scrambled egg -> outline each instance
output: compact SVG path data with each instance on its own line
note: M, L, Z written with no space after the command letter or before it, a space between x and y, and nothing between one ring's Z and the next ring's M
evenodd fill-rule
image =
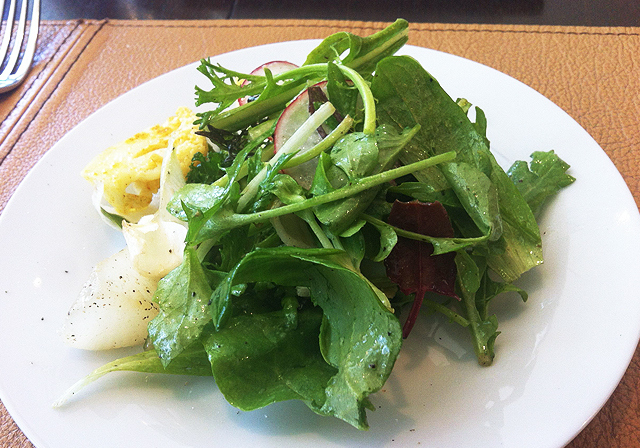
M103 189L102 197L113 209L109 211L136 223L141 214L146 214L154 195L159 189L162 162L164 151L172 140L184 177L188 172L193 155L198 152L206 154L208 146L205 137L196 135L197 126L193 125L197 115L188 108L182 107L162 125L156 125L131 137L124 141L107 149L94 158L82 172L82 176L96 187Z

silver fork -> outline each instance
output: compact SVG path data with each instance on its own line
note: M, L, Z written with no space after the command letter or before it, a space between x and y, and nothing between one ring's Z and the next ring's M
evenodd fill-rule
M0 46L0 68L2 68L2 72L0 72L0 93L14 89L23 81L32 64L35 52L40 20L40 0L33 0L28 37L22 58L20 56L24 41L27 18L29 10L28 5L28 0L21 0L20 15L15 33L12 39L16 6L16 0L3 0L2 15L3 18L8 3L9 5L8 15L3 37ZM10 45L13 39L13 45ZM11 46L11 52L9 52Z

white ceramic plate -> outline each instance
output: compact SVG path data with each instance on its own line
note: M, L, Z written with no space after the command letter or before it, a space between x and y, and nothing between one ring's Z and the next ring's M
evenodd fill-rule
M638 210L622 178L596 142L562 110L525 85L501 73L471 61L427 49L409 47L403 50L420 60L454 98L463 96L486 111L493 150L504 167L537 151L553 149L570 164L577 182L548 204L541 217L546 263L526 276L520 284L531 293L526 305L513 296L495 299L502 333L497 339L495 364L489 368L478 367L465 331L442 321L428 323L422 318L407 342L385 389L372 397L377 411L369 414L370 432L360 432L338 420L315 415L299 402L280 403L255 412L240 412L225 402L211 379L128 373L115 373L89 386L63 409L53 410L50 405L67 387L93 369L130 351L91 353L67 348L56 334L67 311L94 264L125 246L121 236L103 224L90 204L91 189L78 175L82 168L99 151L172 114L179 105L193 105L193 86L208 84L192 65L169 73L132 90L86 119L50 150L24 180L0 218L0 397L20 427L38 448L52 448L144 446L155 447L220 446L326 446L541 447L558 447L568 442L598 411L620 380L636 347L640 331L639 277L640 225ZM301 63L315 42L301 41L247 49L213 58L226 66L247 72L263 62L281 58Z

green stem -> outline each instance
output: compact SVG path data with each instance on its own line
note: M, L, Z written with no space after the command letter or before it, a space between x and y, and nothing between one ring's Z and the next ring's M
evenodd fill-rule
M392 47L398 44L399 42L407 39L409 30L406 21L397 18L396 22L385 29L373 35L381 37L386 36L391 36L388 38L382 38L382 44L377 46L372 50L368 52L363 56L359 57L348 63L351 68L358 69L377 59L382 54L388 51ZM395 31L399 28L400 32Z
M344 65L336 65L340 70L351 79L362 97L364 109L364 114L363 133L373 135L376 129L376 116L375 99L368 84L357 71Z
M276 154L249 183L245 188L238 202L238 210L242 211L255 196L258 191L259 185L266 177L269 167L274 165L280 158L296 151L306 142L310 135L330 117L335 111L335 107L329 102L325 103L308 118L294 133L285 143Z
M260 98L243 106L225 111L216 116L209 125L219 129L223 129L232 132L245 128L261 118L282 110L288 102L302 90L298 79L315 75L319 78L326 78L328 67L327 63L307 65L273 77L274 83L295 79L289 83L293 86L272 97L262 100ZM344 65L336 65L352 81L362 97L364 109L364 115L363 132L367 134L374 134L376 127L376 119L375 100L367 83L357 71Z
M300 202L258 212L249 214L234 214L228 217L219 218L216 223L220 229L229 229L252 223L264 221L279 216L291 213L295 213L305 209L314 207L348 197L359 193L373 187L422 169L454 160L457 155L453 150L442 154L407 165L364 178L356 181L352 184L325 194L313 197Z
M350 130L353 123L353 119L347 115L333 131L312 148L302 154L298 154L293 157L285 164L283 168L290 168L306 162L316 157L329 148ZM274 153L269 148L273 148L273 144L269 144L263 151L263 155L262 162L268 162ZM226 173L212 184L216 186L223 187L227 186L228 180ZM237 179L240 179L246 176L248 172L248 165L245 160L238 174Z
M459 314L453 311L447 307L441 304L426 298L423 301L423 305L435 311L439 312L444 315L452 321L464 327L468 327L470 323L469 321Z
M243 106L227 110L219 114L209 124L210 126L232 132L244 129L265 117L282 110L288 102L301 92L302 85L295 85L295 86L272 97L261 101L256 100Z
M270 156L273 152L273 144L271 143L266 146L262 152L262 162L267 162L270 158ZM248 165L247 161L244 161L236 177L236 181L237 180L241 179L248 175ZM219 187L226 187L228 183L228 178L227 173L211 184Z
M302 153L297 154L286 163L283 168L290 168L302 164L316 157L329 148L350 130L353 123L353 119L347 115L333 131L312 148Z
M450 241L453 243L458 244L471 245L482 242L487 240L488 235L484 235L480 237L464 238L447 238L433 237L414 232L408 231L389 224L382 220L363 213L361 214L361 218L370 223L377 226L386 226L391 227L398 236L418 241L439 245L441 241ZM434 252L435 256L443 252Z
M306 222L309 226L315 235L318 239L323 248L328 249L335 249L330 240L327 236L323 231L317 221L314 214L309 210L307 209L300 212L298 216Z
M345 250L344 246L341 241L339 236L335 235L324 226L323 226L326 234L328 238L331 242L334 248L341 250Z
M275 126L280 115L279 114L275 117L267 120L259 124L248 129L248 134L249 140L254 140L259 137L263 135L264 133L270 129L275 129Z

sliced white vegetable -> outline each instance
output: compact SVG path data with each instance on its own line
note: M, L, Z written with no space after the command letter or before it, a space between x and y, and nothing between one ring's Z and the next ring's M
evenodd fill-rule
M274 134L274 147L276 152L280 151L293 135L310 116L309 107L309 95L307 89L295 98L285 109L278 120ZM283 170L287 174L294 178L303 188L309 189L316 171L317 159L314 159L297 166ZM321 135L317 132L312 132L307 139L299 147L298 155L301 155L319 143L322 139ZM320 87L326 95L326 81L314 85L314 87Z
M185 184L184 177L171 141L164 154L157 201L158 208L154 214L141 217L137 224L123 223L122 229L128 247L101 262L95 267L67 316L62 330L65 341L72 346L83 349L100 350L140 345L147 336L147 323L158 314L157 305L151 301L159 279L181 263L187 229L185 224L166 212L166 205L173 194Z
M140 276L132 268L127 249L123 250L102 261L94 268L82 289L77 300L68 312L62 331L63 338L70 345L76 348L91 350L101 350L133 346L142 344L147 336L147 323L157 315L159 308L151 301L157 285L157 281Z
M163 158L159 192L159 208L154 214L143 217L135 224L123 222L122 231L128 246L129 254L133 268L143 276L158 280L163 277L182 262L187 227L185 223L172 216L166 209L167 203L176 192L185 185L185 182L176 153L171 142Z
M307 140L312 133L316 133L316 129L321 125L335 112L335 108L330 102L326 102L301 124L293 134L277 152L273 158L269 160L265 166L247 185L243 191L238 203L238 210L243 211L246 206L254 197L258 190L259 184L265 179L268 167L274 165L279 158L287 154L298 151Z
M187 228L183 225L175 222L162 220L157 214L142 217L137 224L123 223L122 231L126 241L131 260L132 267L141 275L149 278L158 280L163 277L182 263Z

